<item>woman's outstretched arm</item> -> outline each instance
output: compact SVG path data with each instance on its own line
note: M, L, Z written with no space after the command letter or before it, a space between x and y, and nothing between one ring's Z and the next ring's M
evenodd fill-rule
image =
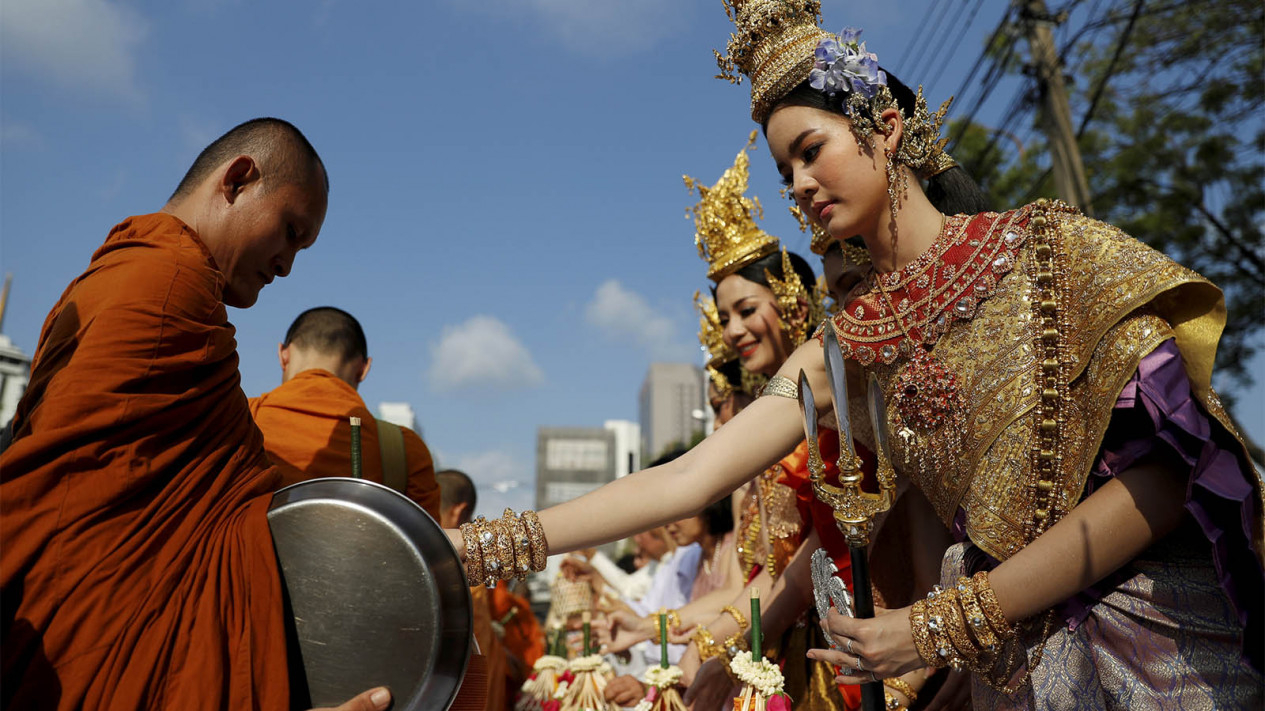
M804 438L802 419L797 400L772 396L759 398L711 436L674 461L624 477L576 499L539 512L551 555L609 542L695 514L782 458ZM830 408L821 346L811 339L793 353L780 373L796 382L801 368L807 373L818 403Z

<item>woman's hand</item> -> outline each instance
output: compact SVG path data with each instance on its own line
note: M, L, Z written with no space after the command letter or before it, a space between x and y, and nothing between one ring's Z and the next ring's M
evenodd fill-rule
M598 632L598 640L602 645L602 651L612 653L619 653L627 650L634 645L652 637L652 629L645 619L625 610L614 610L606 616L599 626L595 623L595 628Z
M388 689L384 687L379 687L362 693L335 708L314 709L311 711L383 711L391 705L391 695Z
M606 700L621 707L633 707L646 696L646 687L632 675L623 675L613 679L607 684L604 694Z
M877 610L874 618L858 619L845 616L832 609L828 617L828 627L832 637L841 650L812 649L808 653L808 657L838 665L842 672L836 679L837 683L858 684L894 677L925 666L914 645L909 619L909 608L903 608L895 611Z
M681 684L688 687L692 684L702 664L696 645L690 644L686 649L677 665L682 670L683 674Z

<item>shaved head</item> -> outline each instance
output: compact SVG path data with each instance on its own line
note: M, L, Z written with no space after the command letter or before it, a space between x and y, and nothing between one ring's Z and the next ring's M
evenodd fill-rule
M309 309L298 316L287 331L283 347L293 346L328 356L336 357L343 362L349 362L356 358L368 359L366 337L360 324L352 315L338 308L326 306Z
M269 189L286 184L307 184L318 172L327 194L329 190L329 180L322 161L312 145L296 127L284 120L273 118L257 118L238 125L213 142L200 153L170 198L170 202L177 202L190 195L225 162L242 155L251 156L261 168Z

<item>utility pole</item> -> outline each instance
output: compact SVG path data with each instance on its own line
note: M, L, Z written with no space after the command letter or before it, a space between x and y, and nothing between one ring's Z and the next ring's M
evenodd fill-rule
M1068 95L1061 65L1050 28L1055 22L1043 0L1016 0L1024 4L1021 13L1029 43L1033 74L1037 81L1042 107L1042 121L1051 149L1052 168L1057 192L1064 201L1079 208L1086 215L1093 216L1089 189L1071 118Z

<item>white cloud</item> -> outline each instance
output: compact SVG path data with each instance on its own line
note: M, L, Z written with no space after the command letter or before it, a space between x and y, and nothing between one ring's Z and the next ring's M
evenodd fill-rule
M461 455L456 460L455 468L465 472L475 484L478 494L477 512L489 517L498 517L506 506L519 511L534 507L534 459L496 450Z
M525 16L539 29L554 35L571 49L604 56L621 53L646 50L671 33L680 30L685 23L688 5L677 0L488 0L478 3L453 0L457 8L470 11L480 11L495 17Z
M134 11L110 0L5 0L0 5L0 44L5 62L10 62L69 87L135 100L142 98L137 84L135 50L148 33L148 23Z
M428 372L431 387L439 391L470 387L487 387L504 389L523 388L538 385L543 381L543 374L526 347L513 335L505 324L493 317L480 315L473 317L460 325L444 327L439 343L432 347L432 363Z
M665 360L689 360L694 354L691 348L677 340L677 327L670 318L656 311L641 295L626 288L617 280L611 279L600 285L585 309L586 320L610 338L617 340L627 340L644 349L654 358Z

